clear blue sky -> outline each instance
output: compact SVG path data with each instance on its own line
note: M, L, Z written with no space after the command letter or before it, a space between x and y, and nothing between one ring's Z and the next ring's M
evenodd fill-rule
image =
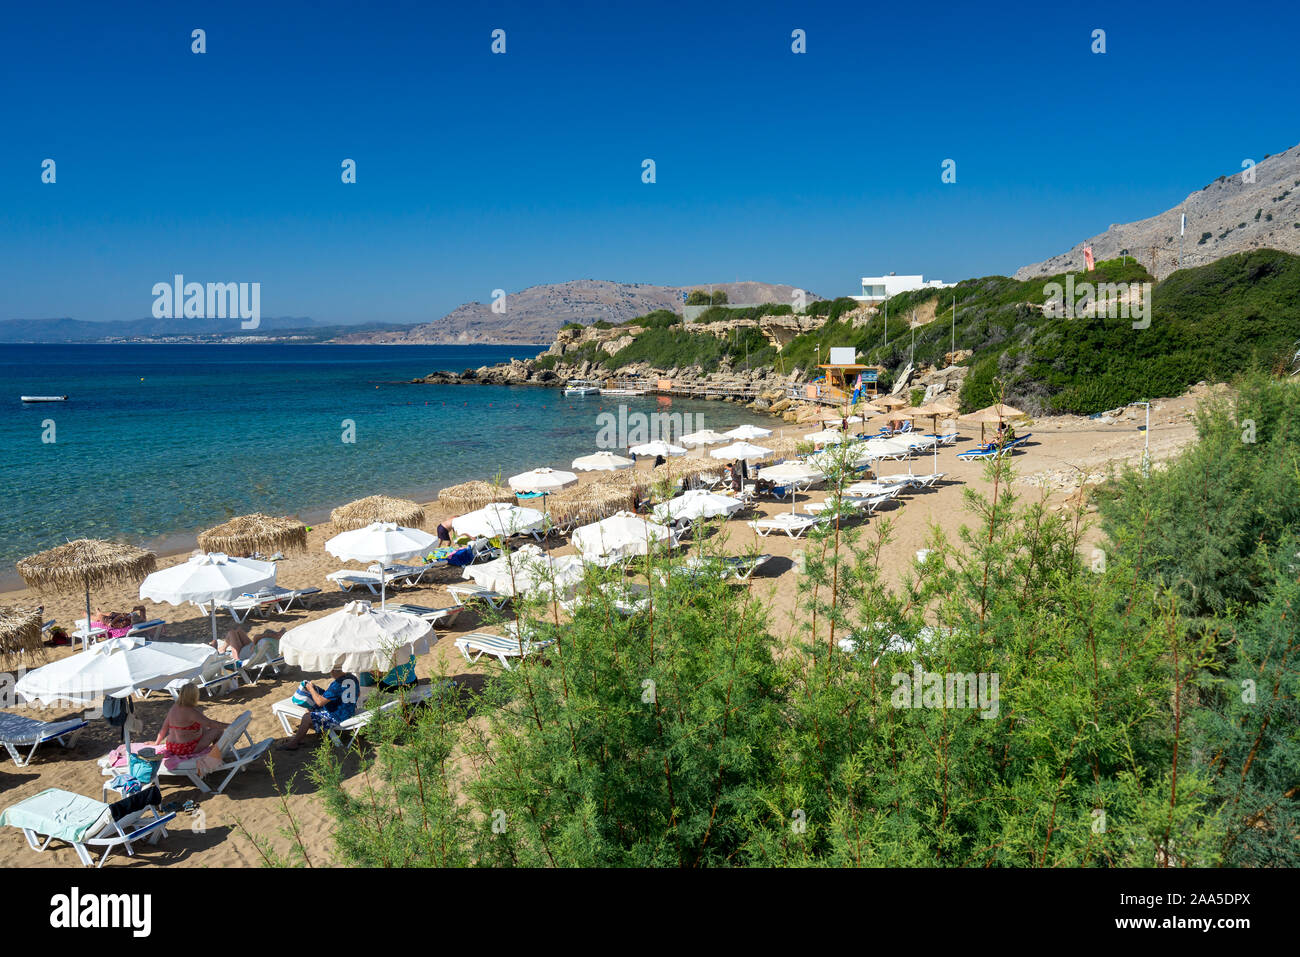
M502 289L580 278L675 284L744 279L794 283L824 295L853 293L862 274L917 272L946 280L1013 271L1107 227L1165 210L1218 176L1300 142L1296 4L1239 7L1193 3L970 4L544 3L82 3L7 5L0 40L0 318L126 319L149 315L152 284L181 271L191 281L261 281L263 316L310 316L323 321L423 321ZM357 160L358 184L340 183L342 159ZM507 30L507 54L490 53L492 29ZM40 183L41 161L56 159L57 184ZM193 28L207 30L207 53L190 53ZM1092 29L1106 29L1107 53L1090 53ZM943 159L957 161L957 184L940 183ZM790 52L794 28L807 31L807 54ZM657 161L657 183L641 183L642 159Z

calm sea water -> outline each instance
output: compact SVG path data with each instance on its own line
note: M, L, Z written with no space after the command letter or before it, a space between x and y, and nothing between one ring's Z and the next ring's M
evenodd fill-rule
M193 532L250 511L298 515L308 521L320 519L330 508L364 495L381 493L426 500L447 485L500 472L507 476L541 465L567 466L575 456L595 451L596 417L601 411L662 412L667 401L652 397L563 398L559 390L527 387L409 385L403 381L440 369L459 370L536 354L540 348L467 346L123 345L0 345L0 376L8 394L0 394L0 584L15 582L14 560L72 537L101 537L164 548L193 547ZM700 416L700 427L724 429L766 419L731 405L674 399L670 410ZM23 405L21 394L68 394L67 403ZM355 424L355 443L344 443L345 419Z

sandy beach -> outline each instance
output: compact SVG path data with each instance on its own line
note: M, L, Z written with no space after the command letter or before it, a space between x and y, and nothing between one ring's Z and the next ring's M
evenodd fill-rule
M280 834L286 808L306 838L313 865L330 863L329 819L302 772L310 753L305 751L272 753L271 759L238 775L222 795L203 795L191 786L172 783L163 787L166 801L197 800L199 813L181 812L166 841L141 847L134 858L117 852L106 867L174 866L236 867L260 865L261 856L244 831L266 839L283 853L289 841ZM1067 416L1041 419L1018 431L1034 434L1022 453L1013 458L1018 494L1026 501L1045 495L1050 507L1062 508L1082 481L1099 482L1113 464L1138 464L1142 456L1144 409L1131 407L1114 421ZM895 585L908 574L912 557L938 527L953 540L961 525L973 523L963 506L963 489L985 490L984 463L959 461L955 454L980 436L977 426L960 428L964 440L939 452L939 470L948 473L944 485L900 497L900 504L870 520L893 522L893 540L883 552L886 581ZM95 719L71 750L45 745L29 767L18 768L9 760L0 765L0 787L5 807L52 785L98 797L103 779L94 761L118 744L118 731ZM293 553L279 563L278 584L291 587L317 586L323 590L308 607L254 623L252 628L294 626L336 610L349 598L324 576L344 566L326 553L322 544L335 533L327 522L312 527L306 552ZM777 534L760 540L741 520L725 525L729 551L740 553L756 545L774 557L750 585L770 602L773 633L788 638L796 596L793 556L807 543ZM269 706L286 697L305 674L292 669L202 704L208 715L227 723L245 710L251 711L253 739L283 736ZM1154 463L1173 456L1195 437L1190 414L1209 389L1200 387L1181 397L1152 402L1150 448ZM455 636L478 627L479 616L470 608L418 663L419 677L448 676L473 683L490 680L500 665L486 659L471 667L451 645ZM6 828L0 836L0 866L80 866L73 850L65 844L39 855L30 851L18 829ZM84 614L81 594L41 594L18 589L0 594L0 604L28 607L43 603L46 617L68 626ZM167 640L207 641L210 621L192 606L145 605L150 615L167 619ZM453 603L445 586L462 581L459 568L435 571L422 586L399 591L400 600L434 606ZM126 610L139 602L136 583L96 590L91 596L95 607ZM171 701L158 694L135 707L148 737L154 736ZM447 513L434 502L426 504L429 530ZM48 721L76 714L72 709L29 712ZM160 569L186 559L190 549L158 558ZM811 427L787 425L778 430L782 436L804 436ZM790 506L769 502L759 505L758 515L772 514ZM930 471L930 457L913 461L913 470ZM75 648L50 649L50 661L71 653ZM820 501L826 494L816 489L799 501ZM482 473L479 478L495 472L492 462L483 462ZM385 491L382 477L376 477L372 494ZM558 554L572 553L572 545L554 545ZM720 406L714 419L725 422L728 411Z

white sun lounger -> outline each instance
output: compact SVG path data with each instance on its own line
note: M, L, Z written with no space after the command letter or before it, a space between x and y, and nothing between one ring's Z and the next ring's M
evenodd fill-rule
M197 772L197 758L185 759L169 770L165 761L159 765L156 774L158 781L165 777L184 777L204 793L222 793L232 778L250 764L266 754L275 739L266 738L259 742L254 742L248 730L252 717L251 711L244 711L226 729L212 748L220 756L222 763L208 773L215 774L224 771L228 772L214 791ZM122 772L120 768L114 769L105 768L103 773L115 775ZM248 742L244 747L237 746L241 736Z
M896 497L907 487L907 483L897 482L886 483L882 481L872 482L868 481L851 484L846 490L846 494L853 497L867 497L886 496L890 498Z
M474 632L455 639L455 646L471 664L475 663L485 654L496 657L506 670L511 670L508 658L524 658L553 643L553 639L537 641L526 637L522 643L515 637L491 634L482 632Z
M620 614L628 616L639 613L649 607L649 590L647 586L637 583L609 582L598 586L609 598L611 607ZM562 608L572 615L591 600L587 595L577 594L573 598L559 602Z
M827 520L824 516L816 516L799 513L781 513L773 517L752 520L747 523L754 531L762 537L766 537L775 531L785 532L789 538L799 538L809 529Z
M456 604L440 608L436 608L411 604L395 604L387 606L387 611L407 614L419 617L438 627L446 629L451 627L463 609L464 604Z
M447 586L447 591L461 604L470 599L481 599L485 601L495 609L502 609L509 597L478 584L469 582Z
M339 723L338 727L329 729L326 733L334 746L342 746L344 733L354 737L368 725L376 715L401 706L404 702L410 704L426 701L433 693L435 687L431 684L417 684L400 690L376 707L372 698L378 693L374 685L361 686L357 709L353 716ZM294 703L291 697L272 704L272 713L280 722L286 736L292 736L308 709ZM454 683L449 680L442 683L443 688L454 687Z
M212 657L206 662L198 678L179 678L168 683L164 688L174 699L178 699L180 689L188 683L197 683L199 690L211 698L219 694L236 690L242 684L253 684L252 680L245 670L243 663L229 654Z
M756 570L764 565L773 557L769 553L756 555L693 557L687 559L681 567L684 573L691 576L712 576L741 583L748 582Z
M30 847L37 852L44 852L54 839L70 842L84 866L94 865L92 850L103 848L98 866L102 866L114 848L123 847L129 855L134 855L133 844L142 840L155 843L167 834L166 824L175 818L175 812L160 815L157 804L146 804L138 810L115 819L111 804L58 788L49 788L5 809L0 816L0 824L21 828ZM159 796L155 787L143 793L150 797ZM132 801L133 796L122 801Z
M31 761L40 745L50 741L56 741L65 748L72 747L80 733L89 723L79 718L55 722L45 722L23 715L0 711L0 740L18 767L25 767ZM25 756L19 749L27 749Z
M292 589L280 587L275 587L259 592L240 596L234 599L217 602L217 608L230 614L235 621L242 624L251 614L272 610L277 613L283 613L291 609L295 601L305 606L305 599L321 592L319 588ZM207 611L201 604L200 609Z

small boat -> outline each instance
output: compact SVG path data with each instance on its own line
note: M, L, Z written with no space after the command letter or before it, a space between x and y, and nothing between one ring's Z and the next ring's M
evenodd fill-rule
M574 395L577 396L598 395L602 392L599 382L588 380L569 380L563 393L566 396Z
M22 402L27 403L62 402L68 399L68 395L56 396L32 396L24 395L20 397Z

